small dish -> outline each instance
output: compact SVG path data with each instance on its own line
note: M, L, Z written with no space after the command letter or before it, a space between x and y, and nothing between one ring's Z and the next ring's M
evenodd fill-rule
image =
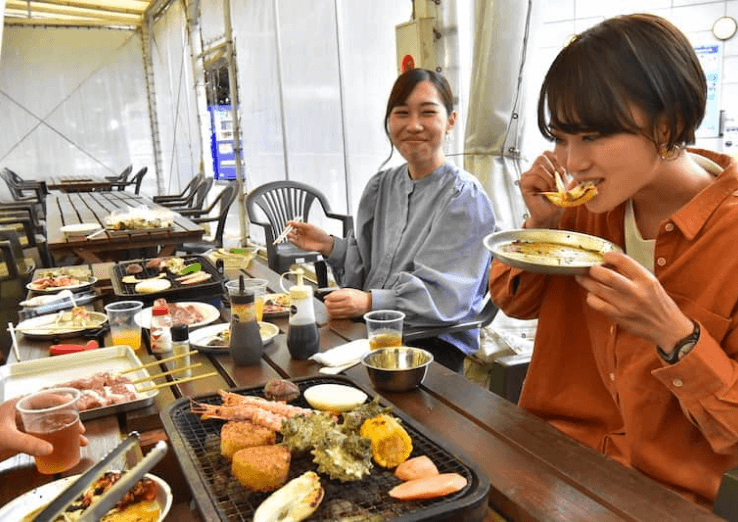
M435 358L431 353L423 349L401 346L402 347L382 348L368 352L360 360L367 370L370 379L376 388L383 390L395 392L409 391L419 386L423 382L428 368Z
M190 333L189 341L192 348L202 352L223 353L228 351L228 345L218 346L209 345L210 342L219 337L222 333L230 328L230 323L218 323L200 328ZM266 322L259 322L260 333L262 338L262 343L265 345L269 344L279 333L279 329L276 325Z

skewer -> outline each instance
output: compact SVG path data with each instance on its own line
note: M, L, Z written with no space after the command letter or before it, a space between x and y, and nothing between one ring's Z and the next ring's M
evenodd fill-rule
M212 372L210 373L204 374L182 379L180 379L173 381L167 381L167 382L155 385L138 390L139 393L143 393L157 389L170 386L177 384L180 384L196 380L215 376L219 376L218 372Z
M13 348L17 363L21 361L17 340L14 327L11 321L8 324L8 330L11 336Z
M273 245L277 244L286 238L286 237L293 229L292 225L287 225L277 238L274 240ZM301 222L303 220L302 216L297 216L290 221Z
M192 351L183 353L149 363L127 369L118 373L122 374L134 372L143 369L158 365L162 363L167 362L181 358L187 356L196 354L198 353L197 349Z
M202 366L202 363L196 363L191 365L185 366L157 374L144 377L134 380L132 384L141 384L139 383L150 381L157 378L162 377L176 373L186 370Z

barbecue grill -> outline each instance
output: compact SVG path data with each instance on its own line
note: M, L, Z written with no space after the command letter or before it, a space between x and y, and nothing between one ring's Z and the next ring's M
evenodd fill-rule
M426 455L435 463L441 473L456 472L465 477L469 483L466 488L454 494L439 498L419 501L400 501L389 497L388 491L403 481L394 476L392 470L375 465L370 475L357 482L341 482L320 474L321 483L325 491L324 501L308 521L335 520L331 510L340 506L343 510L342 516L373 522L388 520L405 521L474 521L482 519L486 510L489 482L485 475L457 451L425 431L401 411L395 409L391 413L400 419L413 442L412 457ZM220 430L225 421L213 420L200 421L199 416L190 412L190 398L180 398L160 414L175 454L191 487L193 496L205 520L240 521L251 520L256 509L270 494L251 492L242 487L230 472L231 462L220 455ZM363 388L344 376L323 376L294 380L302 392L311 385L333 383ZM317 467L309 454L302 456L293 456L289 473L289 480ZM216 393L191 398L197 402L209 404L221 404L221 396ZM235 393L264 397L263 386L230 390ZM291 404L310 408L303 396ZM371 398L372 393L363 389Z

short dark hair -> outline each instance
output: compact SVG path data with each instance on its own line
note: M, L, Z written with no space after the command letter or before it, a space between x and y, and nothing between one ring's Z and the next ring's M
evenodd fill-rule
M384 129L388 138L390 138L390 134L388 125L390 116L393 109L397 106L405 103L415 87L420 83L424 81L429 81L435 86L446 110L449 116L453 113L454 96L450 86L446 78L439 73L426 69L418 68L416 69L410 69L401 74L396 80L391 91L387 104L384 122ZM389 157L380 165L380 169L391 159L394 149L393 145Z
M675 146L694 142L696 130L704 117L707 92L705 75L694 50L684 34L671 23L658 16L646 14L633 14L610 18L577 35L557 56L545 77L538 102L538 125L542 134L549 139L555 138L551 130L558 129L567 133L595 132L606 135L623 132L646 135L654 140L655 125L660 118L665 117L669 124L669 139L666 145L668 151ZM640 128L634 120L630 110L633 104L648 117L647 129Z

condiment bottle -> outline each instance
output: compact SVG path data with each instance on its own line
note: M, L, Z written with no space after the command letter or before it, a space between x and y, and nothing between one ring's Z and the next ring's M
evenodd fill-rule
M171 327L173 357L174 356L179 356L190 351L189 334L189 328L187 324L176 324ZM173 361L174 369L185 367L190 365L190 355L177 358ZM191 377L192 373L190 369L188 369L177 373L175 378L184 378Z
M297 284L291 287L289 291L290 299L290 313L287 340L288 350L293 358L305 360L319 351L320 339L314 311L312 287L303 283L303 270L299 269L295 272L297 276Z
M172 341L171 332L172 320L167 306L164 302L163 304L155 304L152 309L152 313L150 331L151 349L154 354L167 353L172 351Z
M232 305L231 310L231 328L229 350L234 363L239 366L255 365L259 364L263 351L263 343L256 318L255 297L253 290L244 290L242 285L238 294L231 294ZM234 304L238 300L238 305Z

